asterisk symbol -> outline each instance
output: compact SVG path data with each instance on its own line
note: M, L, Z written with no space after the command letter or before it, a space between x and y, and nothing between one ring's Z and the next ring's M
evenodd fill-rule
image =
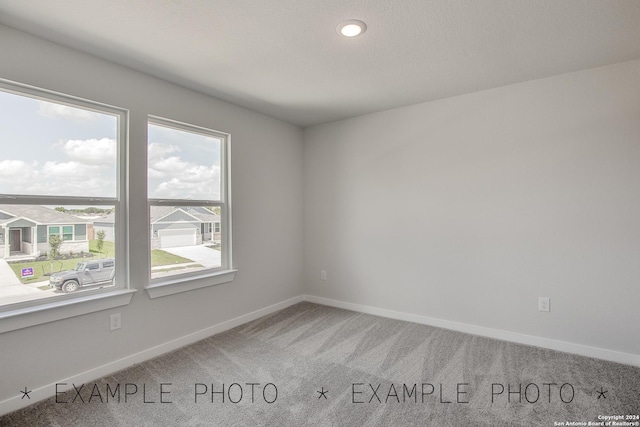
M599 391L597 390L595 391L599 394L597 399L599 400L601 397L605 399L606 399L606 397L605 395L608 391L603 390L603 387L601 387Z
M23 395L21 399L24 399L26 396L30 401L30 398L29 393L33 392L29 390L28 392L27 387L25 387L24 391L19 391L24 394Z
M324 397L326 400L327 398L326 394L328 393L328 390L324 390L324 386L323 388L322 386L321 391L317 391L318 394L319 392L319 396L318 399L321 399L319 398Z

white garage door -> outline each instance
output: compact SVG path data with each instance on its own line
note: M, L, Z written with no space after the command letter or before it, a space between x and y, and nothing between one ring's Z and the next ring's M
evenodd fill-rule
M196 229L167 229L159 231L160 245L161 248L166 248L186 246L192 246L196 244Z

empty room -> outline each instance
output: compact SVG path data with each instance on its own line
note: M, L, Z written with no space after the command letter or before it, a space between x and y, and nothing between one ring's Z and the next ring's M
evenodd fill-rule
M640 426L640 0L136 0L0 0L0 319L0 426Z

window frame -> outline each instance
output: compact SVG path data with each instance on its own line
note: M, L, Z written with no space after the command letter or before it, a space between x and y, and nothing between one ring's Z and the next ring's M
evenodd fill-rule
M114 116L117 121L116 192L113 197L0 194L0 207L5 203L13 204L58 206L62 205L79 206L85 205L98 206L114 206L116 224L117 223L115 239L116 249L116 284L114 288L84 290L77 293L57 295L43 298L4 304L0 305L0 333L129 304L135 291L130 288L128 254L126 250L128 246L128 226L127 222L128 196L128 161L129 111L126 109L0 78L0 91L20 96ZM63 224L55 224L59 229L59 234L62 238ZM74 238L75 240L75 225L70 224ZM47 242L50 235L47 227Z
M62 228L61 233L62 241L76 241L75 236L74 226L72 225L64 225L60 228ZM71 230L71 238L69 239L65 239L65 235L69 235L69 233L67 232L65 232L65 228L70 228Z
M221 241L221 267L202 269L197 271L177 274L159 278L152 278L151 271L151 243L149 239L149 285L145 288L151 298L155 298L229 282L234 279L236 271L233 267L232 247L231 194L231 175L230 171L231 159L231 135L228 133L188 123L153 115L148 115L147 126L153 125L219 139L221 148L220 157L220 195L219 200L174 199L152 198L148 195L147 204L148 228L152 239L151 231L150 212L152 206L190 206L197 207L208 206L219 207L220 211ZM147 151L149 146L149 141L147 136Z
M60 236L63 242L74 242L87 240L89 239L80 240L76 240L75 225L71 224L56 224L54 225L47 225L47 242L49 237L55 234L56 235ZM64 227L71 227L71 234L72 238L67 240L64 239L64 235L70 233L63 233ZM57 228L60 230L56 233L52 233L50 228Z

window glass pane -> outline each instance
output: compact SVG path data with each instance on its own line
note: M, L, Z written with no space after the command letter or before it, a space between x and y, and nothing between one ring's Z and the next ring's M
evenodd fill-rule
M0 145L3 151L0 160L0 193L19 195L73 196L96 197L116 197L116 169L118 118L112 115L14 94L0 90Z
M5 269L0 280L0 305L61 296L68 293L79 293L100 288L108 288L115 284L115 244L114 237L115 223L114 206L72 206L20 205L0 203L0 236L6 236L0 240L0 257L4 262ZM103 268L99 275L87 275L82 273L87 262L95 263L100 260L110 261L109 268ZM84 235L73 234L74 229L86 230ZM48 234L43 233L49 223L67 224L48 226ZM73 288L63 288L66 282L75 284Z
M219 201L221 196L220 165L222 141L218 138L150 123L148 127L148 184L149 198L161 199L204 200Z
M81 224L75 226L75 239L77 240L81 240L86 239L86 225Z
M205 227L206 232L202 232L202 223L220 222L221 216L220 207L192 206L151 206L151 261L152 265L151 278L158 278L201 270L221 267L221 249L222 237L220 232L211 232Z
M63 226L63 240L68 241L73 239L73 226Z

